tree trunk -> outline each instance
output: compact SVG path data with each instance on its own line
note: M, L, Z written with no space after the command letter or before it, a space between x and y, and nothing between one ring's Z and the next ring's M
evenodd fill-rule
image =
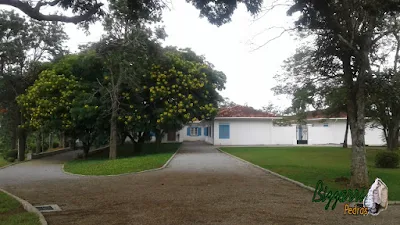
M114 95L112 101L112 111L110 125L110 136L109 159L116 159L117 155L117 145L118 139L117 120L117 113L118 107L117 96Z
M65 132L61 131L60 136L60 146L61 148L65 148L66 147L65 140Z
M26 132L24 128L18 128L18 160L20 161L24 161L25 159L26 141Z
M83 142L83 158L86 159L87 159L91 145Z
M348 148L348 139L349 123L349 117L347 114L346 124L345 135L344 137L343 148Z
M125 144L126 140L126 139L128 136L126 132L123 132L120 136L120 144L123 145Z
M49 145L48 150L51 150L53 147L53 134L51 131L49 134Z
M161 144L162 140L162 131L157 129L156 128L155 134L156 138L156 142L157 150L158 150Z
M347 110L349 119L352 142L351 169L351 176L350 183L353 188L364 188L369 186L368 171L367 166L365 146L365 117L364 113L365 109L365 80L369 69L367 64L369 63L368 54L363 53L360 71L356 83L353 80L353 72L350 59L350 55L345 56L342 58L345 80L345 84L347 88Z
M74 138L70 138L69 141L69 146L72 150L76 150L76 140Z
M44 142L45 144L44 139L44 134L42 131L41 136L41 152L44 152Z
M40 153L41 149L41 135L40 131L37 131L36 136L36 149L35 153L37 154Z
M388 130L387 137L388 135L387 142L387 149L391 151L394 151L398 149L398 142L399 130L398 125L399 127L399 122L397 122L393 121L391 127L390 125Z
M17 149L18 136L17 131L18 133L18 127L13 125L12 124L11 141L11 149L13 150Z

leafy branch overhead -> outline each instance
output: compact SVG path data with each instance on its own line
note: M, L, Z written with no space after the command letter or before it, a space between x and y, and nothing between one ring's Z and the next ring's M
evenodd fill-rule
M39 21L58 21L62 22L87 25L92 22L96 21L101 17L105 15L104 7L104 3L94 0L84 0L80 1L74 0L33 1L25 0L0 0L0 5L8 5L20 9L23 13L32 18ZM210 23L219 26L231 21L231 18L239 3L244 4L251 15L255 15L261 10L262 0L239 1L237 0L232 1L224 0L216 2L209 0L186 0L200 10L200 16L207 18ZM161 0L110 0L111 10L114 10L112 6L119 6L124 5L125 9L122 13L126 15L134 21L147 20L157 20L161 18L161 13L164 8L168 7L167 3ZM45 13L49 7L55 10L60 9L65 11L70 10L74 13L71 17L64 14L50 13Z

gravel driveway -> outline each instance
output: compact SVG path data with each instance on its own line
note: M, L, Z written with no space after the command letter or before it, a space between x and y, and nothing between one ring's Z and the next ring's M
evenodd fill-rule
M217 151L211 146L196 142L194 143L184 143L182 149L171 162L168 168L153 172L112 177L82 177L70 176L59 173L60 169L53 163L40 163L40 174L30 170L36 164L32 162L17 165L0 172L0 184L7 190L27 200L33 204L58 204L64 211L44 214L50 225L68 225L72 224L89 225L160 224L164 225L217 224L235 225L278 224L333 224L337 225L342 224L399 224L400 218L400 206L391 206L377 217L343 215L343 205L338 205L334 211L324 211L325 203L311 203L313 193ZM29 174L23 182L16 182L10 178L14 172L21 174L24 170ZM60 176L55 178L57 172Z

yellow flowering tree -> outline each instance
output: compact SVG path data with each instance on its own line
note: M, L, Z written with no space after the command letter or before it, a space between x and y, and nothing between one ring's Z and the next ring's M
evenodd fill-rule
M125 105L122 116L118 117L120 121L138 131L154 131L159 142L162 134L170 130L175 131L182 128L183 125L192 121L212 119L216 115L218 103L222 98L218 93L216 89L224 89L225 75L221 72L214 70L213 67L191 51L186 49L185 51L167 48L165 51L165 57L152 65L149 73L143 75L138 88L123 93L124 100L121 104Z
M51 129L56 127L63 129L69 129L72 125L69 111L71 107L72 101L79 92L79 83L73 76L67 77L63 75L57 75L54 70L44 70L39 76L35 83L27 89L26 93L17 97L17 101L21 108L21 111L27 120L23 126L37 130L43 128Z

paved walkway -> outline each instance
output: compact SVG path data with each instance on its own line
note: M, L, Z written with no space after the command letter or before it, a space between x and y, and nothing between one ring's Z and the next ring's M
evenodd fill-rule
M168 168L153 172L112 177L79 177L62 174L60 162L71 157L66 155L15 165L0 172L0 185L9 191L29 201L33 204L58 204L64 211L44 214L50 225L68 225L72 224L89 225L160 224L167 225L214 224L238 225L243 224L291 224L364 224L399 224L400 218L400 207L392 206L377 217L343 215L343 205L338 205L334 211L324 211L325 203L311 203L312 193L295 185L217 151L211 146L199 143L184 143L183 148L171 162ZM10 179L15 175L25 174L23 180Z
M74 159L82 150L78 150L76 151L72 151L57 155L35 160L28 161L24 163L17 164L13 166L2 169L0 169L0 187L6 185L25 184L33 182L37 182L49 180L72 179L76 179L76 176L70 176L62 172L62 166L64 162Z

